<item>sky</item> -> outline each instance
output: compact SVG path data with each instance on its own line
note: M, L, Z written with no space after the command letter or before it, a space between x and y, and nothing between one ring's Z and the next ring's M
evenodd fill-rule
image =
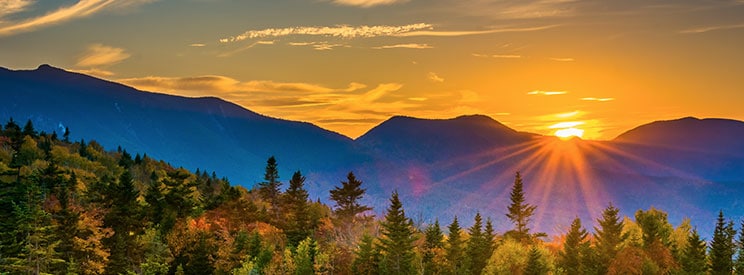
M395 114L425 118L448 118L471 114L485 114L517 130L550 135L557 133L583 133L585 139L609 140L639 124L688 116L744 119L744 0L305 0L88 0L70 1L0 0L0 66L13 69L28 69L47 64L123 83L144 90L193 97L216 96L272 117L310 122L322 127L355 138Z

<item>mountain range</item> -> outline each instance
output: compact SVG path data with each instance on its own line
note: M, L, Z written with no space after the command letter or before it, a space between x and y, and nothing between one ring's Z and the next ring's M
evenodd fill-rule
M562 232L566 228L543 228L549 224L568 225L574 216L594 220L610 201L621 208L626 215L633 215L633 211L654 206L669 212L670 220L679 222L684 216L707 223L698 226L711 229L717 211L722 208L729 217L744 217L744 200L738 195L744 193L744 122L725 119L700 119L691 117L649 123L630 130L609 141L562 140L552 137L516 131L484 115L463 116L451 119L424 119L400 116L392 117L354 140L308 123L284 120L261 115L219 98L189 98L142 91L120 84L42 64L36 70L11 70L0 67L0 119L12 117L21 124L30 119L38 130L62 132L69 127L72 139L93 139L111 151L120 146L133 154L140 153L193 170L200 168L229 178L233 183L249 187L261 181L266 159L273 155L279 160L280 177L286 181L293 171L300 170L308 177L307 185L312 197L327 201L329 191L351 170L364 182L368 192L365 202L382 212L391 191L399 190L408 212L417 222L429 222L434 216L446 221L456 215L467 224L477 210L493 218L497 228L510 227L504 216L515 171L521 171L526 187L528 201L539 206L534 220L537 231Z

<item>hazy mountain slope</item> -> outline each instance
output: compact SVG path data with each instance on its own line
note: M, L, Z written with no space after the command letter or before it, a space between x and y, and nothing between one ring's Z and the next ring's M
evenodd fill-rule
M5 102L0 108L0 117L13 117L23 123L30 117L38 129L49 131L56 128L60 137L66 126L71 130L71 138L76 139L80 137L93 138L110 150L120 145L133 153L140 152L191 169L200 168L217 171L220 176L226 176L235 183L249 185L261 180L265 159L274 154L279 160L286 178L294 170L300 169L307 173L333 170L351 154L352 141L346 137L320 128L308 123L288 121L263 116L217 98L189 98L139 91L123 85L43 65L36 70L22 71L0 70L0 101Z

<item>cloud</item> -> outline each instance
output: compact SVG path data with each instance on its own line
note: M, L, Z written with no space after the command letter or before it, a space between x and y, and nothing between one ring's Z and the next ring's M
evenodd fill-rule
M569 93L566 91L549 91L535 90L527 93L529 95L544 95L548 96L553 95L561 95Z
M339 5L356 6L366 8L381 5L390 5L400 3L407 2L407 0L333 0L332 2Z
M583 97L585 98L581 98L581 100L586 101L597 101L601 102L612 101L616 99L614 98L609 97L607 98L586 97Z
M433 72L429 72L427 76L428 79L433 82L440 83L444 82L445 80L441 77L437 75L437 74Z
M433 47L427 44L408 43L410 44L403 44L387 45L375 47L372 48L375 49L396 49L400 48L409 49L429 49L433 48Z
M492 34L497 33L520 32L528 32L544 30L552 28L559 26L560 25L547 25L543 26L532 27L516 28L499 28L487 30L469 31L443 31L425 30L421 30L406 32L397 33L390 36L406 37L417 36L436 36L440 37L455 36L466 36L473 35Z
M683 30L679 31L679 33L686 34L692 34L703 33L713 31L722 30L735 29L744 28L744 23L740 24L724 25L712 26L700 27Z
M334 48L343 47L352 47L346 44L336 43L330 43L326 41L322 41L324 42L289 42L288 45L293 46L306 46L311 47L315 50L322 51L329 50L333 50Z
M26 10L28 6L29 6L34 2L31 0L4 0L0 2L0 23L2 23L5 16L21 12Z
M549 59L555 61L560 62L571 62L576 61L572 58L560 58L554 57Z
M130 57L130 54L126 53L123 48L118 48L107 46L100 44L91 44L88 48L85 54L78 59L76 65L80 67L90 67L105 66L114 64L122 61Z
M184 77L162 77L152 76L137 78L120 79L116 81L141 89L146 90L168 92L180 92L181 95L198 95L202 92L211 93L217 95L227 92L233 93L238 92L279 92L302 93L330 93L334 91L338 91L349 92L365 88L366 85L354 82L350 83L348 87L343 89L335 89L315 84L296 82L278 82L262 80L244 81L240 81L229 77L216 75L204 75L206 76Z
M112 76L116 74L112 72L111 71L93 68L91 69L84 69L70 70L77 73L78 73L95 76L96 77L103 78L107 78Z
M65 6L44 15L13 22L4 22L0 27L0 36L6 36L13 35L18 33L32 31L44 27L79 18L87 17L105 10L111 10L131 8L142 4L152 2L152 0L81 0L71 6ZM16 13L23 10L30 5L29 1L7 0L0 2L7 4L12 9L0 13L2 16L12 13Z
M556 123L550 126L547 127L550 129L555 129L568 128L575 127L586 123L582 121L573 121L571 122L562 122Z
M228 57L233 55L244 51L255 47L261 45L271 45L275 44L276 41L270 40L271 41L266 41L260 40L262 41L257 41L246 46L230 51L221 53L216 56L219 57Z
M345 38L347 39L363 37L367 38L370 37L391 36L423 29L430 29L434 28L431 24L421 23L416 24L402 25L398 26L382 25L370 26L364 25L360 26L338 25L329 27L327 26L322 27L316 26L305 26L282 28L271 28L260 30L250 30L236 36L220 39L221 43L236 42L248 39L275 37L280 37L294 35L300 35L321 36Z
M205 47L206 45L207 44L199 43L195 43L191 44L188 46L193 47Z

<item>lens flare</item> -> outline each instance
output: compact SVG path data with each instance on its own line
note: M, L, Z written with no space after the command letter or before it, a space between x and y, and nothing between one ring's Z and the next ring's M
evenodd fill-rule
M565 140L570 138L577 137L581 138L584 134L584 130L576 128L570 127L572 128L566 128L558 130L555 132L555 136Z

